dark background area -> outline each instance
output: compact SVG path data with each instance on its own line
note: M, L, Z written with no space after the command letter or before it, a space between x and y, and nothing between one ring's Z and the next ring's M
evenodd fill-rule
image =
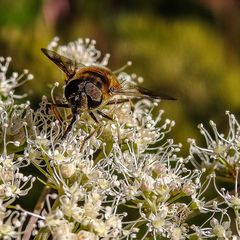
M187 147L186 141L188 137L200 139L197 126L200 122L207 123L210 119L214 120L223 132L227 130L227 118L224 110L229 110L238 117L240 112L240 101L239 97L240 87L239 81L240 69L240 2L236 0L150 0L126 1L94 0L90 1L76 0L18 0L14 1L0 0L0 55L5 57L10 55L13 59L10 70L19 71L26 68L35 76L34 80L26 84L19 91L28 93L33 107L37 107L42 95L50 96L50 85L56 81L62 82L62 75L58 69L44 57L40 50L41 46L45 48L55 35L60 37L60 44L65 44L78 38L88 38L97 40L97 47L104 54L111 53L109 67L114 70L124 65L129 59L134 63L127 71L136 73L144 78L143 86L175 97L179 100L172 102L161 102L160 107L166 111L165 117L176 121L176 126L171 134L177 142L181 141Z

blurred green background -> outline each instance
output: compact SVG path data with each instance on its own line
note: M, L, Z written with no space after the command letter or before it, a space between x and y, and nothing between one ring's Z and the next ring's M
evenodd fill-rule
M60 44L65 44L69 41L75 41L78 37L96 39L97 47L103 54L111 53L109 65L110 69L117 69L123 65L129 60L133 61L133 66L129 68L127 72L134 72L145 78L143 86L147 88L162 92L177 98L177 102L162 102L159 106L166 111L165 117L175 120L176 126L171 134L177 142L181 142L187 147L186 138L191 137L199 139L200 135L196 126L199 122L207 123L210 119L214 120L223 131L227 129L225 110L229 110L239 117L240 109L240 101L239 97L240 89L239 79L240 73L240 2L236 0L148 0L124 0L120 1L100 0L85 1L78 0L0 0L0 56L12 56L11 70L20 71L26 67L35 76L34 80L26 84L21 91L27 91L34 107L38 105L43 94L49 96L50 91L49 84L62 79L62 74L40 51L40 47L46 47L55 35L61 38Z

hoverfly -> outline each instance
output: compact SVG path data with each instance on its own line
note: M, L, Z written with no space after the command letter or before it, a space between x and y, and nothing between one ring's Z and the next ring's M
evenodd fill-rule
M72 128L74 123L76 120L78 115L83 112L88 112L95 122L98 122L97 118L95 115L96 113L107 119L112 119L99 110L104 106L107 105L123 103L129 101L129 99L124 99L112 100L113 96L121 95L139 98L162 99L175 100L175 98L162 94L153 94L147 89L136 86L126 89L124 89L113 72L107 68L98 66L90 66L78 65L72 60L53 51L43 48L42 47L42 52L65 73L66 77L65 84L66 82L64 93L66 99L68 103L66 104L55 104L56 106L70 108L72 113L72 119L63 136L65 138Z

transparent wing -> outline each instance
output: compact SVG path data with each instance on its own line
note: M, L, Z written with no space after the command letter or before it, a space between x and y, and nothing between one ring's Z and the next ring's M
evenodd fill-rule
M117 95L133 96L131 97L142 98L159 99L172 100L176 100L176 98L170 96L162 93L154 93L146 89L138 86L133 88L127 89L123 89L117 90L117 91L113 93Z

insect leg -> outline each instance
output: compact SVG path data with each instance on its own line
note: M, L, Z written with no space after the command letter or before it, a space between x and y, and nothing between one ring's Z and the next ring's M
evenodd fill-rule
M55 118L62 124L63 123L63 119L60 113L57 108L60 107L65 108L69 108L71 107L67 104L55 103L51 103L51 109L54 114Z
M67 128L62 137L62 139L65 139L69 133L72 129L73 125L75 122L77 118L78 113L76 112L74 113L73 114L72 119L70 123Z
M99 123L98 119L97 118L94 114L93 112L89 112L89 114L93 120L97 123Z
M89 134L83 141L80 148L80 152L84 151L83 150L83 148L87 141L88 140L100 129L100 126L98 126L95 130L91 131L93 132Z
M123 103L128 102L131 100L129 99L120 99L116 100L113 100L109 101L106 105L110 105L119 104Z
M51 109L54 114L55 118L61 123L63 122L63 120L58 110L57 111L57 106L55 104L51 104Z
M71 107L67 104L57 103L52 103L53 106L65 108L69 108Z
M113 121L113 119L107 115L102 112L98 110L97 109L97 113L103 117L109 120Z
M117 100L113 100L109 101L106 105L123 104L121 103L129 102L131 107L132 112L134 109L134 105L131 99L119 99Z

